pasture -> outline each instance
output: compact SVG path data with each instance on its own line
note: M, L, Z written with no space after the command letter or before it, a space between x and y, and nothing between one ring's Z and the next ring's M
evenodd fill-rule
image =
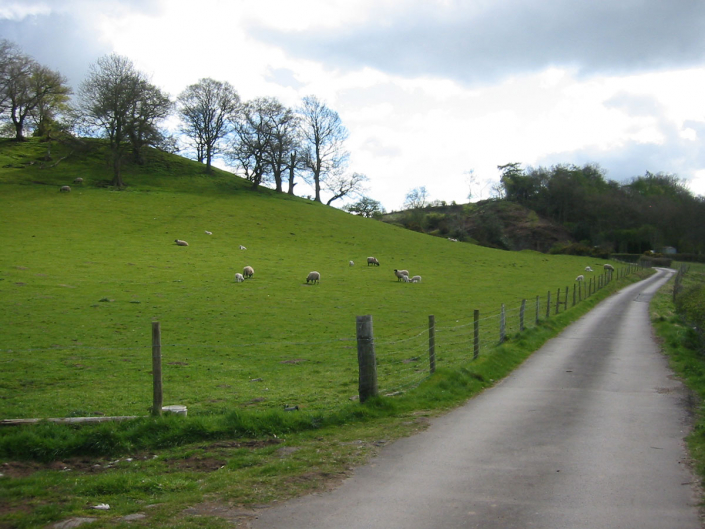
M146 414L151 402L151 321L161 322L164 372L164 404L184 404L191 414L212 414L234 409L274 409L297 405L302 409L327 410L346 404L357 394L356 315L373 314L382 387L395 387L396 366L422 373L419 359L425 352L428 314L436 315L438 363L468 360L472 345L449 347L453 337L472 322L473 309L496 314L503 303L511 307L571 284L587 264L598 270L595 259L524 252L514 253L447 241L355 216L306 200L265 191L251 192L247 183L223 172L207 178L196 163L162 154L149 172L139 167L125 174L129 188L120 192L96 185L109 171L96 154L43 169L25 159L39 156L42 147L31 141L28 147L3 144L4 167L0 172L0 326L0 418ZM405 269L424 278L419 284L398 283L392 269ZM254 267L254 277L238 284L233 277L247 265ZM70 184L77 175L86 179L70 193L58 193L59 185ZM306 275L313 270L321 272L321 284L306 284ZM378 257L381 267L366 266L367 256ZM385 366L386 352L400 362ZM176 246L174 239L188 240L189 247ZM27 154L10 158L21 147Z

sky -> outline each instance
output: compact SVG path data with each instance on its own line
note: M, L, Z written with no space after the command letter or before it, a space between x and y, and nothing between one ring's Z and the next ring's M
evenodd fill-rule
M500 176L498 165L520 163L523 167L598 164L609 180L624 182L648 172L675 174L697 195L705 194L705 1L699 0L71 0L0 0L0 38L11 40L40 63L64 74L75 89L85 78L90 64L109 52L126 56L159 87L174 98L188 86L206 77L231 83L243 100L273 96L289 107L297 107L304 96L314 95L339 114L349 133L350 170L369 177L365 195L381 202L388 211L400 209L410 190L424 185L431 199L458 203L489 198Z

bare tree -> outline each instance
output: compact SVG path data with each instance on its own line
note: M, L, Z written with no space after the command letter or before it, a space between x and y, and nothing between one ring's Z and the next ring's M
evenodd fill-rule
M406 195L404 205L405 209L419 209L424 207L428 204L429 200L429 195L424 185L413 189Z
M181 131L190 139L196 150L197 161L206 163L206 171L210 174L213 157L221 152L221 144L224 138L231 132L233 122L240 107L240 97L230 83L217 81L209 78L204 78L195 84L191 85L178 96L179 113L182 123Z
M360 196L365 191L364 182L369 180L366 175L358 173L352 173L352 175L346 175L340 174L329 177L325 182L325 189L333 193L333 196L325 203L330 206L333 201L347 196L351 197Z
M338 114L329 108L314 96L303 97L303 103L299 110L303 140L304 160L313 180L315 191L315 200L321 202L321 190L323 182L327 179L340 174L344 171L350 154L344 149L344 143L348 136L348 131L343 125Z
M3 40L0 44L0 107L4 119L9 119L12 123L15 133L16 140L20 141L24 140L24 131L28 117L33 116L40 107L46 111L53 106L67 102L71 90L66 84L66 78L57 72L39 64L35 60L21 52L13 44Z
M112 186L124 187L121 172L122 160L128 145L138 149L154 132L157 122L163 115L163 108L158 106L158 111L148 102L158 94L157 99L165 104L168 99L155 87L148 82L143 74L136 70L131 60L122 56L112 54L103 57L90 66L88 77L81 85L79 91L79 111L85 127L106 137L109 141L111 151L113 170ZM138 143L134 145L130 142L132 134Z

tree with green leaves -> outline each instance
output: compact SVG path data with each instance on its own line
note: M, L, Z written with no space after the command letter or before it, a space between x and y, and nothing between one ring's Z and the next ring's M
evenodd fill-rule
M386 212L381 203L369 197L363 196L357 202L349 204L343 207L344 210L356 215L359 215L368 218L380 216Z

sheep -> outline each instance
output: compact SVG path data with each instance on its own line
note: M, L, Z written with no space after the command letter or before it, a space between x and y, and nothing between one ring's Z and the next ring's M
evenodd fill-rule
M374 257L368 257L367 260L368 267L369 266L371 265L380 266L380 262Z
M205 234L209 235L213 235L211 234L213 233L207 230L205 230Z
M75 184L81 184L83 183L83 179L82 177L78 177L73 180L74 185Z
M400 279L403 281L401 282L409 283L410 281L409 277L406 275L402 275Z
M239 249L242 250L246 250L246 247L242 245L239 245Z
M417 276L414 276L409 280L413 283L419 283L422 281L422 277L419 275L415 275Z
M59 190L61 192L71 192L71 190L70 186L66 185L65 186L61 186Z
M176 245L183 246L189 246L189 245L186 241L177 239L175 241Z
M408 279L409 272L406 270L400 270L394 269L394 272L399 281L400 281L404 280L401 278L405 277Z
M448 240L452 242L458 242L458 239L448 237Z
M589 272L593 272L593 270L590 266L586 266L585 269L585 271Z
M584 275L581 274L576 277L575 281L578 282L584 281Z
M614 271L614 267L610 264L604 264L604 270L613 271Z
M354 266L354 261L350 260L349 262L349 266Z
M254 269L250 266L245 266L243 270L243 274L244 278L251 278L254 274Z
M308 275L306 281L307 285L308 284L310 280L311 283L318 283L320 280L320 273L316 271L311 271Z
M244 281L244 277L242 274L238 273L236 273L235 276L235 281L239 283Z

